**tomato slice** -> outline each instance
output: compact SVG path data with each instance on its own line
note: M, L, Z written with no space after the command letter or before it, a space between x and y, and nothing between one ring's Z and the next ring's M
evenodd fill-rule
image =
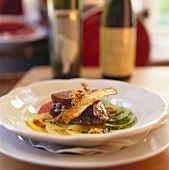
M47 103L43 105L42 105L38 112L38 114L49 112L52 104L52 101L51 101Z

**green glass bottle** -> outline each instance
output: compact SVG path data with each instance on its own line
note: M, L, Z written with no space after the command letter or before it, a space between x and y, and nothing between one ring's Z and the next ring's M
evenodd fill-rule
M81 23L82 5L81 0L48 0L47 3L49 19L49 33L50 55L51 63L53 70L54 78L61 78L65 79L70 78L76 78L80 76L81 62L82 55L81 50L81 38L82 40L81 31Z
M101 17L100 36L100 63L102 71L103 78L113 79L120 80L125 80L129 78L132 74L135 64L135 55L136 35L135 18L133 14L131 2L130 0L107 0Z

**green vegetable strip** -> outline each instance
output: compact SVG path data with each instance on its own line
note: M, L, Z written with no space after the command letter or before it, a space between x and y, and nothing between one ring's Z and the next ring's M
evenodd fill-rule
M107 123L103 124L106 126L104 127L108 127L110 131L111 130L114 130L127 128L132 126L136 121L137 120L135 115L134 115L130 113L131 114L127 117L128 121L123 124L115 124Z

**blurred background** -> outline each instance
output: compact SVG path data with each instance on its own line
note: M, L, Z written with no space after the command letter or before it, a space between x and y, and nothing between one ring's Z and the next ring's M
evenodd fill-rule
M11 88L21 77L29 69L34 66L41 65L50 65L48 34L49 32L48 18L47 13L46 0L0 0L0 96L6 93L7 89ZM137 44L137 61L136 66L159 65L169 65L169 0L132 0L134 12L137 17L137 24L138 28L137 33L138 37ZM98 35L100 19L100 15L106 0L83 0L83 21L84 27L83 34L83 57L82 64L85 66L98 66L98 56L99 58L98 47L99 35Z

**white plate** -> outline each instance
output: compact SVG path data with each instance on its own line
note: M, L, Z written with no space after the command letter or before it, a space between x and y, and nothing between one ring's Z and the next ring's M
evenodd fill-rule
M167 122L158 128L154 130L142 141L135 145L119 151L106 154L85 155L67 154L53 154L43 150L32 147L23 142L18 139L16 135L7 130L3 128L0 128L0 151L5 154L16 159L36 164L55 167L78 168L78 169L85 168L98 168L114 166L122 165L131 163L143 160L151 157L163 151L169 147L169 135L168 131L169 127L169 123Z
M168 106L164 99L158 95L144 88L138 86L134 86L126 83L117 81L107 80L99 79L101 80L77 79L73 79L71 80L53 80L42 82L37 83L24 87L19 88L12 91L5 96L0 98L0 125L13 132L20 135L34 139L63 144L67 145L84 146L97 146L114 140L119 138L130 137L144 133L149 131L157 127L167 118L168 114ZM88 84L91 89L112 87L119 91L117 95L107 97L107 99L114 104L117 104L129 108L137 117L137 121L134 126L127 129L112 132L104 134L87 134L71 136L63 136L54 134L50 134L37 132L31 129L26 125L25 120L28 116L32 115L37 113L40 106L50 100L51 93L58 92L63 90L78 89L82 89L81 82Z

